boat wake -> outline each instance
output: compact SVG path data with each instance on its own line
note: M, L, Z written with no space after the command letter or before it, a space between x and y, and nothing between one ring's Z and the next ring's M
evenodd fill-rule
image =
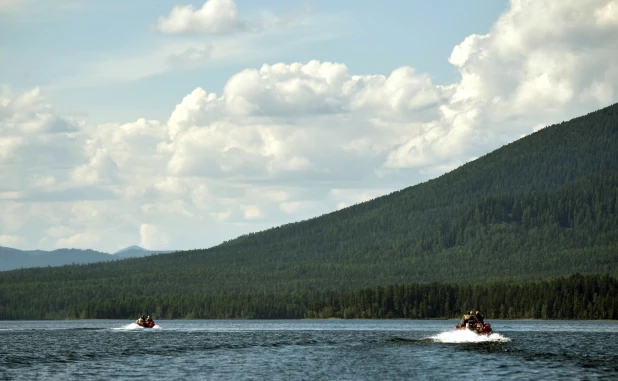
M137 330L147 330L145 331L152 329L161 329L161 326L155 324L152 328L144 328L140 326L135 323L131 323L118 328L112 328L112 330L126 331Z
M427 338L435 342L446 343L479 343L502 342L508 342L512 340L497 333L493 333L489 335L479 335L472 331L466 329L464 330L460 330L443 332L439 334Z

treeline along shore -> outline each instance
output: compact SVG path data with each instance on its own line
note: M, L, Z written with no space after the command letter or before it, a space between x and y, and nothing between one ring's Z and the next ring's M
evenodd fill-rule
M547 281L528 283L504 283L464 284L431 283L382 286L347 292L323 291L300 291L289 293L239 293L162 295L158 296L107 298L93 295L94 301L77 305L46 299L43 293L35 303L26 303L18 299L12 299L7 295L0 295L0 319L133 319L140 314L150 314L156 319L323 319L332 318L355 319L408 319L459 318L467 310L480 310L487 319L618 319L618 280L606 274L586 275L576 274L569 277L562 277Z

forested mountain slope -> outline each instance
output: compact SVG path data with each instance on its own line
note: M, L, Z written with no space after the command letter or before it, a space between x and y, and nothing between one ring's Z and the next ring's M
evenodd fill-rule
M613 105L588 115L548 127L501 148L436 179L354 206L309 220L291 224L244 236L207 250L196 250L117 262L55 268L31 269L0 273L0 304L23 297L27 301L38 289L64 307L90 299L191 294L289 292L313 290L354 290L381 285L436 281L444 282L529 281L576 273L601 273L618 274L618 105Z

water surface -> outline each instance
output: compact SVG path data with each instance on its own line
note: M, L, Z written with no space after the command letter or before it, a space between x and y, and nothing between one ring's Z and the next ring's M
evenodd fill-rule
M495 333L489 337L481 337L466 331L452 332L456 321L370 320L335 320L157 321L156 329L144 329L126 321L93 320L89 321L0 321L0 379L20 380L47 379L117 380L144 378L151 380L176 379L234 379L312 380L319 379L348 380L460 379L467 378L526 380L533 379L618 379L618 322L562 321L490 321Z

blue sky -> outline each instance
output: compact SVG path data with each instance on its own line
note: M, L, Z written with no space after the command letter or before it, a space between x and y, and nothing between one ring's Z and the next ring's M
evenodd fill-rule
M97 1L70 2L68 7L32 3L16 11L0 14L3 49L11 53L5 55L0 81L22 90L37 86L44 88L56 108L72 113L86 113L92 122L130 121L140 117L165 118L176 102L198 85L218 93L230 76L246 67L257 67L266 62L305 62L312 59L346 63L352 73L387 73L403 65L414 66L418 71L429 73L437 84L448 84L457 80L458 72L447 60L454 46L469 34L486 32L509 3L504 0L478 0L466 2L441 1L391 1L378 4L369 2L333 1L236 1L241 18L250 18L263 11L279 14L308 5L313 15L328 19L328 28L320 32L324 37L320 40L282 48L261 56L248 56L239 61L180 71L173 71L118 83L77 84L65 89L62 81L85 69L85 65L108 57L129 56L156 49L157 44L180 38L160 36L149 28L177 4L192 4L198 9L204 1ZM306 38L316 32L308 27L301 35ZM272 43L285 42L285 36L276 36ZM207 41L213 37L207 36L202 39Z
M189 1L0 0L0 245L23 249L90 248L111 252L136 243L150 249L186 249L207 247L238 235L320 215L431 179L534 131L614 103L618 98L618 0L510 0L408 2L207 0Z

